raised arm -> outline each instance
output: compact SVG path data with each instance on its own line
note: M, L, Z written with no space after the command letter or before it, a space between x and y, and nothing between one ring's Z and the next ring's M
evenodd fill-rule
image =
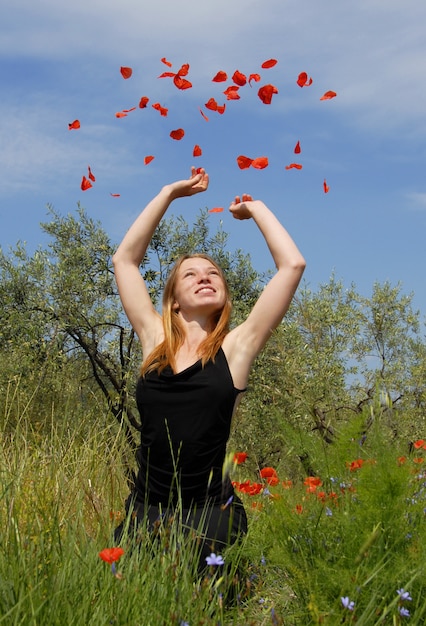
M114 273L123 307L132 326L140 339L144 352L149 353L161 339L162 325L160 316L155 309L140 271L140 265L144 258L154 232L159 223L173 200L182 197L191 196L206 190L208 186L208 176L203 170L197 174L195 168L191 168L191 178L172 183L163 187L157 196L150 201L127 232L113 257Z
M266 343L273 331L281 321L287 311L302 276L306 264L304 259L290 235L276 217L262 201L254 200L246 194L241 198L237 196L229 208L234 218L242 220L252 218L261 232L266 242L276 266L277 271L262 291L260 296L246 320L229 334L224 343L227 348L227 358L233 364L231 368L235 383L242 386L246 382L251 364Z

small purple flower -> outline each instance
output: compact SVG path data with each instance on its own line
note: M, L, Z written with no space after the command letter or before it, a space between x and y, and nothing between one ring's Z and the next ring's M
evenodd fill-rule
M410 617L410 613L408 609L404 607L399 607L399 614L403 617Z
M399 598L403 601L412 601L412 598L407 590L406 592L402 587L401 589L399 589L395 592L401 597Z
M350 600L349 597L341 597L341 601L344 608L346 608L351 611L353 611L354 610L355 602Z
M205 558L208 565L213 566L217 566L222 565L224 564L224 560L222 556L220 555L216 555L215 553L211 553L211 555Z

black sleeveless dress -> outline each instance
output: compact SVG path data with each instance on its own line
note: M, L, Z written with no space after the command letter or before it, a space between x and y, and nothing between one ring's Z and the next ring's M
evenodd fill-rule
M223 467L236 399L243 390L235 389L224 351L220 348L214 360L207 362L203 368L200 360L178 374L174 374L170 367L164 369L159 375L157 371L148 373L137 382L136 398L142 424L140 445L137 456L139 468L134 490L127 502L127 510L131 507L138 521L146 520L152 525L169 512L171 516L179 505L185 527L200 530L199 525L203 524L202 533L207 542L206 553L210 555L211 545L232 543L237 536L247 531L247 518L241 501L235 494L229 476L223 476Z

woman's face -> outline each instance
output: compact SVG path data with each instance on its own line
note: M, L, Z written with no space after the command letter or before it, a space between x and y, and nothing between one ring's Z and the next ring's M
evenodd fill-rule
M188 315L201 314L210 315L222 309L225 304L227 297L227 292L224 280L219 269L210 260L200 257L191 257L183 261L178 269L174 289L174 299L173 308L180 311L183 314L190 314Z

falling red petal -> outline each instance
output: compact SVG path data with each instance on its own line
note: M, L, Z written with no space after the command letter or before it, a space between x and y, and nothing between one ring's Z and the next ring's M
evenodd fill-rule
M190 66L186 63L187 64L183 64L176 74L179 76L185 76L188 74Z
M80 126L80 122L77 118L77 120L75 120L71 123L69 123L69 130L78 129L80 129L81 125Z
M208 122L209 120L208 116L205 114L201 108L199 108L200 112L200 113L205 120L206 121Z
M324 193L328 193L329 191L329 186L328 186L325 178L323 184Z
M217 112L222 115L225 111L226 107L226 104L222 104L224 105L218 105L217 108Z
M181 140L184 136L184 130L181 128L177 129L170 132L170 137L175 140Z
M127 116L127 113L123 111L119 112L118 112L114 115L118 118L123 118Z
M297 141L297 142L294 149L294 153L297 154L301 153L300 141Z
M291 164L286 166L285 168L286 170L295 169L301 170L303 166L301 164L295 163L291 163Z
M161 106L160 103L155 103L151 105L153 106L152 107L160 112L161 116L167 116L168 112L168 109L164 107Z
M137 108L135 107L133 107L129 109L125 109L124 108L123 113L128 113L133 111Z
M161 57L161 62L167 66L170 67L172 67L172 63L168 61L164 56L162 59Z
M226 96L228 100L233 100L240 99L240 97L238 93L239 87L234 85L235 86L230 86L223 92Z
M253 73L255 74L250 74L249 77L248 81L251 86L251 81L259 82L261 80L261 76L257 73Z
M95 182L96 180L96 179L91 170L90 166L88 166L88 176L91 181Z
M268 158L266 157L257 157L252 161L251 166L256 169L263 169L267 167L269 163L268 162Z
M124 79L127 79L131 77L133 72L132 68L128 67L123 67L123 65L120 69L120 71Z
M146 108L149 101L149 98L145 96L143 96L140 100L139 104L139 108Z
M174 78L173 81L175 85L178 89L185 90L187 89L192 88L192 83L189 81L181 77L181 76L177 74Z
M302 88L303 87L311 86L313 81L312 78L308 78L308 76L306 72L301 72L298 77L297 81L296 81L298 85Z
M237 70L233 74L232 78L233 82L239 86L243 86L246 84L247 80L246 76L242 73Z
M325 92L323 96L319 99L322 100L328 100L333 98L337 96L337 93L333 91L330 90L330 91Z
M237 157L237 163L239 168L242 169L248 169L251 165L253 161L253 159L243 155L241 155Z
M202 155L202 151L199 145L197 144L196 144L193 149L193 157L200 157Z
M213 111L217 111L218 105L216 100L213 97L208 100L208 102L203 106L208 109Z
M111 196L115 198L120 197L120 194L118 193L110 193Z
M174 77L177 75L173 72L165 71L167 72L163 72L160 76L159 74L158 78Z
M219 71L212 80L212 82L223 82L227 80L227 73L223 71Z
M150 163L155 157L151 155L147 156L145 156L144 159L144 164L146 165Z
M223 212L224 208L220 207L216 207L211 209L207 212L212 213L218 213Z
M274 85L268 84L261 87L258 92L258 95L264 104L269 104L271 103L273 94L277 94L278 92L277 88Z
M267 69L273 67L277 64L277 60L275 59L270 59L262 63L261 67L264 69Z
M81 187L82 191L85 191L92 187L92 183L84 176L82 178Z

